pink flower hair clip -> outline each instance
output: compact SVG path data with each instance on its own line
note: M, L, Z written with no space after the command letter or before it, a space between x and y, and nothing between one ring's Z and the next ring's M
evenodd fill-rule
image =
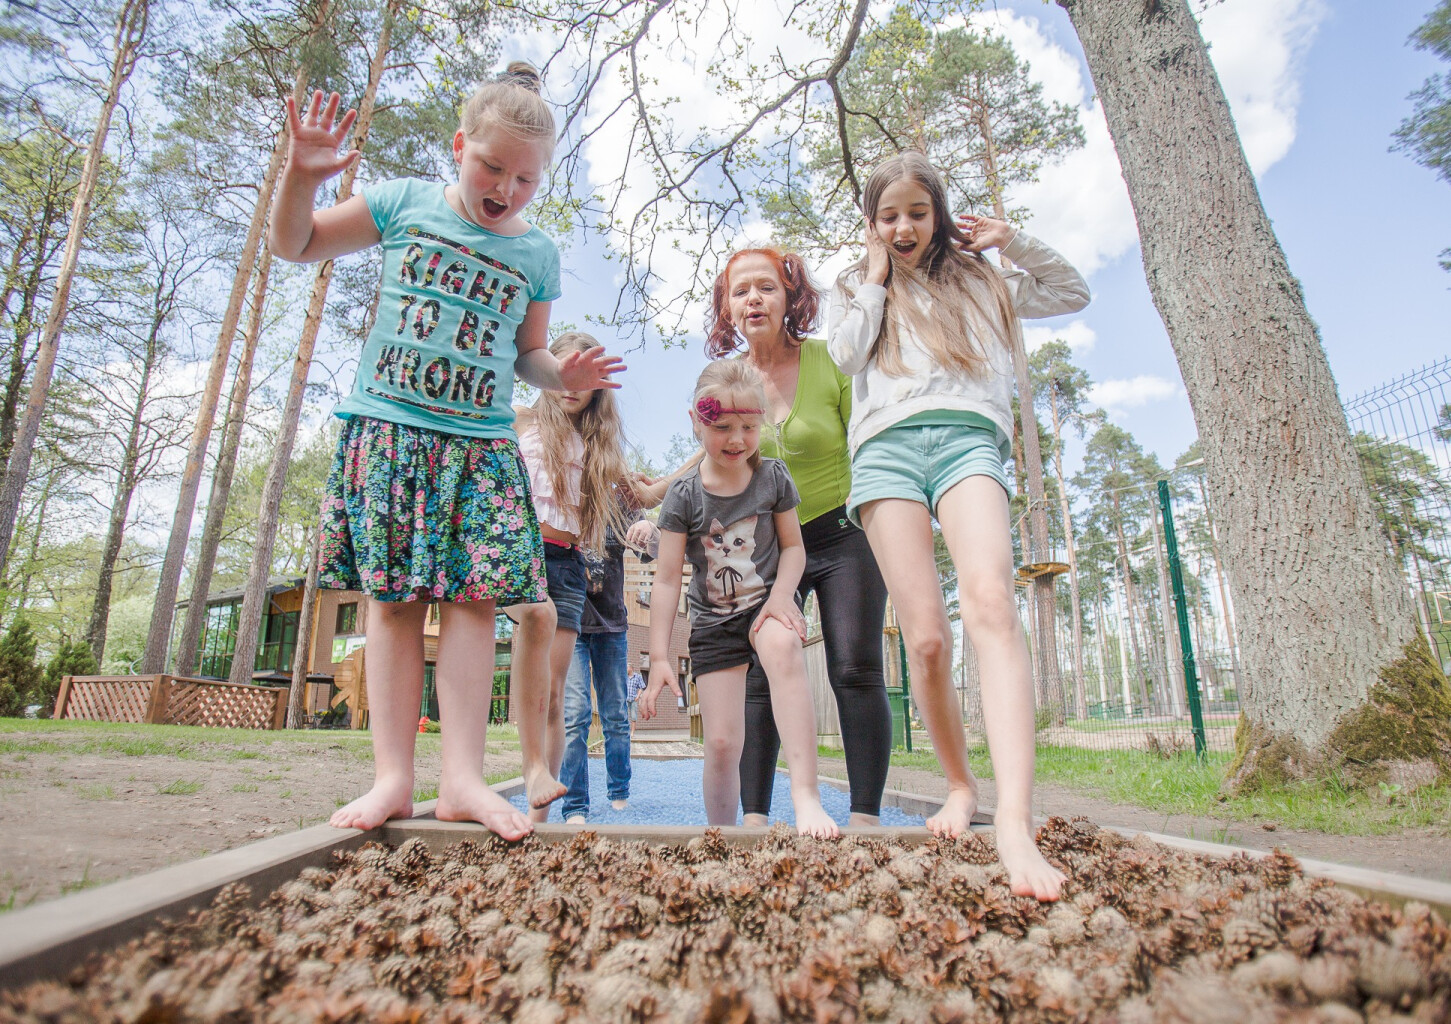
M764 410L756 408L723 408L719 400L713 396L707 395L697 400L695 406L696 415L699 421L707 425L715 423L721 416L733 414L744 415L761 415Z

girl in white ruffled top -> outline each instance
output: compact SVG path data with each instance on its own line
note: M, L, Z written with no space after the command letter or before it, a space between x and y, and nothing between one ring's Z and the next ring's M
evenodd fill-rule
M564 686L580 627L587 586L584 551L603 551L607 526L623 537L628 527L616 489L626 487L625 504L644 508L659 503L660 495L646 478L630 473L625 459L623 423L612 391L543 391L533 407L516 406L516 428L545 549L549 600L540 604L517 605L507 610L519 625L511 669L511 689L520 694L540 693L543 688L529 684L546 676L549 680L543 744L551 775L547 794L530 787L531 820L547 821L549 803L566 793L558 780L565 744L563 709ZM600 347L598 341L586 333L573 331L562 334L549 348L559 358Z

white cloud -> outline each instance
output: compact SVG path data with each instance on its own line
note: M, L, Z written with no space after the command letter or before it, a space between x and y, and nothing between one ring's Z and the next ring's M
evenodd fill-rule
M1140 375L1132 378L1106 380L1091 386L1088 397L1089 401L1113 415L1151 403L1174 398L1182 393L1178 382L1152 375Z
M1096 342L1096 332L1085 321L1076 319L1065 325L1053 327L1041 326L1025 323L1023 327L1024 340L1027 351L1032 352L1051 340L1063 340L1075 354L1081 355L1092 350Z
M1043 83L1045 99L1078 106L1085 132L1085 145L1056 164L1043 167L1038 181L1016 189L1011 200L1030 209L1029 230L1048 241L1087 275L1122 255L1138 243L1136 224L1101 106L1091 94L1092 83L1079 59L1047 38L1037 18L997 9L973 21L1004 35L1031 66L1033 79ZM1323 0L1227 0L1206 10L1201 27L1240 132L1244 149L1255 172L1260 175L1287 153L1294 139L1298 106L1300 62L1325 14Z

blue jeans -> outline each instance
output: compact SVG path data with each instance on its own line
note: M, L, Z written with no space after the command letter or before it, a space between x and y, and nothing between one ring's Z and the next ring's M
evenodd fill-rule
M603 729L608 798L612 800L628 798L631 774L630 755L630 731L626 702L626 673L628 633L584 633L578 636L565 687L564 716L566 742L560 780L568 789L560 807L563 817L587 813L589 808L588 757L587 743L591 719L590 684L592 679Z

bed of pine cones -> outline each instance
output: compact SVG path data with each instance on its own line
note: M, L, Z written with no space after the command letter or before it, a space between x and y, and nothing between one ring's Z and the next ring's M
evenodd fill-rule
M866 1022L1089 1021L1254 1024L1261 1022L1445 1022L1451 1019L1451 929L1425 905L1393 909L1304 876L1290 856L1218 859L1192 856L1075 820L1052 819L1039 835L1042 848L1071 878L1062 901L1049 905L1010 895L989 834L912 846L879 839L806 840L779 826L755 848L732 847L715 830L676 848L606 840L586 830L567 843L466 841L437 856L416 839L395 850L372 845L285 885L254 907L240 886L224 891L211 908L79 966L65 980L0 994L0 1022L484 1022Z

